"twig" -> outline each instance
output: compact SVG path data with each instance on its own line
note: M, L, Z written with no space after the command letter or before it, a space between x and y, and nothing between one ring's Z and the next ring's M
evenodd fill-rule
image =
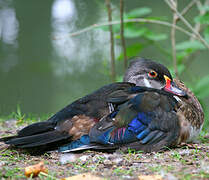
M112 25L109 25L110 39L110 48L111 64L111 74L112 82L115 82L116 78L115 64L115 60L114 45L114 38L112 29ZM108 12L108 21L111 22L112 20L112 12L111 7L110 0L106 0L106 5Z
M178 16L181 20L194 34L197 39L198 37L198 40L202 42L206 48L207 47L209 50L209 45L202 37L199 33L195 31L195 30L185 18L174 8L176 7L172 7L174 6L168 1L170 0L164 0L168 5Z
M184 16L190 9L198 0L194 0L192 1L182 10L181 15Z
M207 12L201 7L208 6L209 5L209 1L207 0L205 2L203 6L200 0L198 0L196 3L197 6L199 10L199 14L202 15L203 15ZM201 24L198 22L197 22L194 27L194 29L198 32L202 31L201 30ZM194 34L191 38L192 41L194 38Z
M122 0L120 0L120 27L121 25L120 29L121 43L122 43L124 58L124 70L126 70L128 64L127 61L126 46L124 35L124 28L123 17L124 5L124 1Z
M201 9L202 5L200 1L198 0L196 3L197 6L199 10L199 13L200 15L204 15L205 14L205 10ZM197 22L194 27L194 29L198 32L200 32L201 24L198 22ZM192 35L191 40L193 40L194 35L193 37ZM207 2L207 1L206 0L206 2Z
M176 40L175 42L176 34L175 36L176 32L176 31L174 27L176 25L178 18L177 14L174 11L173 13L173 25L171 29L171 39L172 49L173 63L175 75L177 79L179 79L177 65L176 50ZM178 4L177 6L178 1L176 0L171 0L171 2L177 11L177 8Z
M81 34L95 29L100 27L113 25L118 24L120 24L120 21L112 21L110 22L106 22L99 24L94 24L88 27L78 31L68 34L69 38L70 37L76 36ZM141 18L136 18L134 19L130 19L124 20L124 23L131 23L129 22L136 23L150 23L162 25L169 27L171 27L174 25L170 23L165 21L156 20ZM176 29L184 33L190 37L193 36L191 35L193 34L188 31L178 26L174 26L175 28ZM59 37L55 37L52 39L59 39Z
M185 57L182 61L185 66L185 67L189 67L189 65L191 65L195 58L200 52L199 49L198 51L194 51L196 52L190 54L190 55ZM206 0L203 6L200 1L201 0L197 0L196 3L197 6L199 10L199 14L202 15L203 15L207 12L205 10L201 8L201 7L209 5L209 0ZM195 30L200 33L201 29L201 24L198 22L197 22L194 27ZM190 40L194 40L195 35L194 35L190 37Z

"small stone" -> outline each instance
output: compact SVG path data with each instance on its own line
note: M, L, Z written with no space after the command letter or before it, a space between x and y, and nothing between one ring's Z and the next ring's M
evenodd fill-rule
M60 164L66 164L70 162L75 162L77 159L78 158L76 154L69 153L65 153L60 156L60 160L58 160L62 163Z
M113 163L111 161L106 159L106 161L105 159L103 163L106 165L109 165Z
M6 163L6 161L0 161L0 167L5 165Z
M118 164L122 162L124 160L121 158L116 158L112 160L113 163Z
M108 154L106 153L103 155L105 159L110 159L114 156L112 154Z
M179 153L179 154L183 156L186 155L187 156L191 154L190 150L186 149L182 149L184 150L180 150Z
M125 176L121 176L125 179L132 179L134 178L128 175L123 175Z
M203 170L205 173L209 173L209 162L203 161L203 159L200 163L200 167L202 171Z
M135 167L139 167L140 163L132 163L132 166Z
M89 159L89 155L84 155L79 158L79 159L84 162L88 160L86 159Z
M95 155L92 159L93 162L98 162L100 160L104 159L104 156L99 155Z

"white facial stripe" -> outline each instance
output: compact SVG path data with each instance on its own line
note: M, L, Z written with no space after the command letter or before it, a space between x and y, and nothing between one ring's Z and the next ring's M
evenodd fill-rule
M149 81L145 78L144 77L144 82L145 86L151 88L152 87Z
M179 103L181 100L178 96L174 96L174 97Z

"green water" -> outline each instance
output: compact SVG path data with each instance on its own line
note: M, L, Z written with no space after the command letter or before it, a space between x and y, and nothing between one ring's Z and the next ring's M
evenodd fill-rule
M108 32L100 30L90 31L75 37L69 37L69 32L74 32L93 24L106 21L106 13L103 2L98 0L14 0L1 0L0 3L0 115L7 115L16 109L18 103L24 113L33 113L37 114L52 113L57 111L74 100L84 95L89 93L105 84L110 83L109 70L109 41ZM153 10L153 15L170 16L170 11L163 1L150 0L146 1L130 0L125 0L126 6L125 10L128 11L134 8L144 6L150 6ZM183 80L189 81L191 76L201 77L208 74L208 69L209 63L205 60L208 55L207 51L196 57L183 76ZM143 57L154 58L167 65L172 64L172 62L168 62L156 48L147 48L138 55ZM169 32L169 29L158 25L150 25L150 27L163 32ZM122 74L122 69L121 62L117 62L117 73ZM116 41L116 54L118 55L121 51L120 43ZM116 15L118 12L118 1L114 0L113 3ZM169 38L168 41L161 42L165 48L170 46ZM184 34L179 33L178 39L186 38ZM128 45L134 40L127 40ZM184 3L190 2L188 0ZM138 39L133 41L139 41Z

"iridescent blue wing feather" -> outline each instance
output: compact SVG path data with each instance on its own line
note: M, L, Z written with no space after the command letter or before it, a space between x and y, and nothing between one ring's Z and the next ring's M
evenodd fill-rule
M104 144L119 147L128 147L146 151L155 150L159 150L174 143L177 139L179 131L179 126L177 116L175 110L176 100L171 96L160 92L162 91L151 90L147 91L139 87L137 87L127 95L127 100L128 101L124 102L124 93L123 96L123 103L117 106L117 114L115 114L114 118L110 115L103 119L92 128L90 132L90 142L95 143ZM107 123L110 124L108 129L103 128L103 125ZM117 103L119 104L119 96L110 99L113 100L117 99Z
M136 87L134 88L130 88L124 91L117 91L111 94L109 100L108 98L108 103L112 103L116 110L104 117L96 124L91 129L88 136L88 143L85 142L81 143L82 140L80 138L77 148L80 149L101 149L107 149L120 148L124 150L128 148L133 148L138 150L142 150L147 152L152 151L157 151L167 146L172 145L177 139L179 131L179 126L177 117L175 111L176 100L169 94L161 91L148 88L140 87ZM69 149L73 150L73 144L71 144Z

